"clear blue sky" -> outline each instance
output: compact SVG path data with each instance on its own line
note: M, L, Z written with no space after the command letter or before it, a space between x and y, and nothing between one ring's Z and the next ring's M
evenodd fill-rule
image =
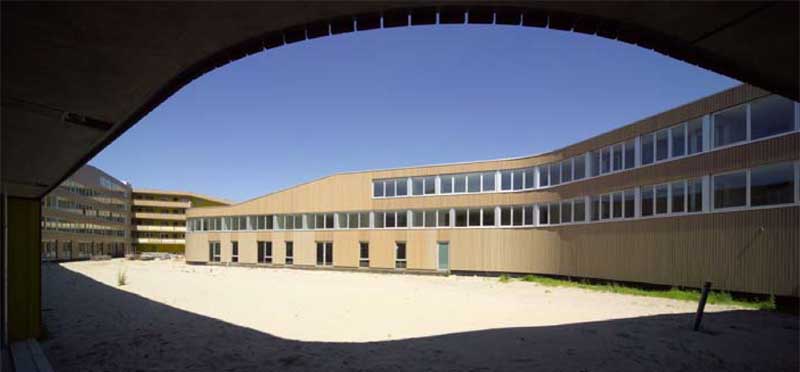
M132 182L135 187L185 190L241 201L337 172L489 159L527 155L556 149L739 84L733 80L638 47L597 37L546 29L497 26L460 25L456 26L423 26L352 33L292 44L245 58L216 70L192 82L143 119L90 162L118 178Z

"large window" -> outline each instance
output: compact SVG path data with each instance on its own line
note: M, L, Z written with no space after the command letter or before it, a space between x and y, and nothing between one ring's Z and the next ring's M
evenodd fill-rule
M454 192L457 193L462 193L466 192L466 176L464 175L458 175L454 176Z
M272 264L272 241L257 241L257 260L259 263Z
M751 206L761 206L794 203L795 182L794 169L794 164L790 163L781 163L754 168L751 172Z
M500 225L503 226L510 226L511 224L511 207L501 207L500 210Z
M437 211L437 227L451 227L450 211L447 209L441 209Z
M612 171L620 171L623 167L623 155L624 157L623 148L623 144L617 144L612 147Z
M738 143L747 140L747 105L742 105L712 114L714 146L718 147Z
M545 225L549 224L549 213L548 206L546 205L540 205L539 208L539 225Z
M502 172L501 173L501 190L505 191L510 190L511 190L512 182L511 177L512 179L512 172L510 171L504 171Z
M481 175L479 174L471 174L467 175L467 192L472 193L477 193L481 191L481 178L480 180Z
M671 204L670 202L671 213L681 213L685 211L686 196L685 187L685 180L670 183L670 192Z
M545 187L550 185L549 168L549 166L545 165L538 167L539 179L539 183L540 187Z
M623 191L624 205L623 218L631 218L635 217L635 190L633 189Z
M668 150L669 152L669 137L669 133L668 128L660 131L656 132L655 138L656 144L656 161L661 161L667 159L669 155Z
M771 136L792 131L794 128L794 102L786 98L776 95L772 95L767 97L756 100L751 103L751 139L757 139Z
M561 204L561 223L571 223L573 218L573 207L572 202L573 201L570 200L566 201L562 201ZM527 220L527 215L526 218Z
M693 213L696 212L701 212L703 209L703 184L702 179L699 178L695 179L691 179L687 181L687 212Z
M549 171L550 185L557 185L561 183L561 172L560 165L559 163L549 164Z
M454 177L450 175L445 175L447 176L441 176L440 179L441 184L440 187L440 192L443 194L449 194L453 192L453 181Z
M466 227L467 225L467 210L465 209L456 209L455 212L455 226L458 227Z
M737 172L713 176L713 184L714 208L718 209L736 207L742 207L747 205L747 175L746 171L741 171Z
M687 135L688 139L687 144L687 154L691 155L692 154L698 153L703 151L703 118L699 117L691 120L687 124Z
M585 178L586 174L586 159L585 155L580 155L575 157L574 158L574 162L573 166L574 170L574 179L579 180Z
M495 173L493 172L487 172L482 174L482 191L485 192L495 191Z
M584 198L579 198L574 200L573 213L574 217L573 218L574 222L582 222L586 220L586 204Z
M679 157L685 155L686 151L686 128L685 124L680 124L671 128L670 129L670 143L671 141L670 156L673 157Z
M285 241L285 264L288 265L293 265L294 262L293 257L294 259L293 252L293 242L291 241Z
M655 146L654 148L655 140L655 135L651 133L649 134L641 135L641 147L640 151L641 155L641 164L645 165L653 163L655 159Z
M471 208L468 211L468 225L471 226L480 226L481 224L481 209Z
M668 213L668 206L669 202L668 195L668 184L663 184L655 187L656 204L655 211L656 214L664 214Z
M231 262L236 264L239 260L239 250L238 241L232 241L231 244Z
M492 207L482 208L483 217L482 224L484 226L494 226L495 224L495 209Z
M641 210L640 215L643 216L652 216L654 213L654 201L655 199L654 194L654 190L653 186L645 186L640 189Z

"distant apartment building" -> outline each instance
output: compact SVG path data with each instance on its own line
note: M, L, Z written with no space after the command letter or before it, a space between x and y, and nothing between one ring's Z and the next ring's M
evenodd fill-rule
M800 194L800 104L744 84L551 152L519 158L343 173L336 174L230 206L189 209L186 259L188 263L418 272L529 273L689 287L697 287L710 280L717 289L795 297L799 296Z
M87 165L81 168L72 176L47 195L42 201L42 259L48 261L87 259L93 256L104 256L120 257L131 251L131 186L92 166Z
M229 201L189 192L172 191L137 188L133 190L133 224L134 244L136 252L160 252L183 253L185 245L186 219L186 210L192 207L215 206L222 206L231 205Z

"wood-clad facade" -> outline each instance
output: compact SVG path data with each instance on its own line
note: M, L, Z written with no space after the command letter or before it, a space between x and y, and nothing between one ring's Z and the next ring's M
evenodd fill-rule
M209 242L220 242L220 263L284 265L286 241L293 245L293 266L318 267L317 242L332 242L334 267L359 268L361 243L369 243L369 269L396 270L396 243L406 244L406 271L435 271L439 268L439 243L447 243L449 250L448 271L532 273L694 287L709 279L719 289L798 297L800 234L800 200L797 177L800 172L800 132L798 128L798 103L794 103L793 129L778 135L717 148L707 147L700 153L556 185L526 190L452 194L439 193L428 195L393 197L373 197L373 180L445 175L472 172L498 172L504 170L537 167L584 154L636 138L649 133L697 118L708 118L716 112L765 97L770 93L744 84L550 153L521 158L337 174L231 206L188 209L188 220L216 217L390 211L401 211L411 217L411 211L490 207L534 205L538 206L578 197L590 202L589 196L653 185L694 178L704 178L705 196L702 213L626 218L576 223L523 226L457 226L377 228L370 213L370 227L342 229L303 228L294 230L247 228L226 231L190 229L186 237L186 261L204 264L212 260ZM709 180L721 173L781 163L794 166L792 202L751 208L748 190L748 208L714 209ZM259 242L271 242L271 264L265 264L258 252ZM238 255L233 259L232 243L237 243Z

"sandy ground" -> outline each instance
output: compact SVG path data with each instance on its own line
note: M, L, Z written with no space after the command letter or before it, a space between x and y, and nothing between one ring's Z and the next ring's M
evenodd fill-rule
M798 370L798 320L793 316L709 305L703 333L689 331L696 303L601 293L569 288L550 288L523 282L500 283L496 278L415 276L305 270L191 266L179 261L110 261L44 265L45 323L50 337L43 347L57 370L263 370L286 369L311 370L586 370ZM117 273L122 270L127 273L127 286L117 287Z

